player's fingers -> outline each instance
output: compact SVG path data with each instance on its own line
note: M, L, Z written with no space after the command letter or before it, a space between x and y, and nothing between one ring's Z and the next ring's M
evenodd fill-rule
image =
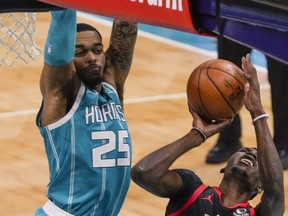
M234 117L232 117L224 121L219 123L218 125L221 129L221 130L229 126L230 124L231 126L232 121L233 123Z

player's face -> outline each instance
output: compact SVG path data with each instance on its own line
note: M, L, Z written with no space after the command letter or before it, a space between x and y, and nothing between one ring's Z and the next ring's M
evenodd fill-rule
M260 179L258 166L257 155L257 150L254 148L242 148L233 155L232 155L227 164L225 174L227 170L227 172L231 173L243 183L245 183L246 181L247 187L256 188L260 183Z
M99 84L103 81L103 74L105 66L106 59L105 58L105 54L103 48L102 40L101 39L97 32L93 31L85 31L81 32L77 32L76 39L76 45L74 61L75 66L78 74L81 80L88 85L95 86Z

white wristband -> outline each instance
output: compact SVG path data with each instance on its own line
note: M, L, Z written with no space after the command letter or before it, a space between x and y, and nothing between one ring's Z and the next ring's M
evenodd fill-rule
M197 127L193 127L192 130L195 130L199 132L203 139L203 143L207 138L207 137L203 131L199 128Z
M265 113L265 114L260 115L256 117L252 120L252 125L254 125L256 121L260 119L265 118L267 119L269 116L269 115Z

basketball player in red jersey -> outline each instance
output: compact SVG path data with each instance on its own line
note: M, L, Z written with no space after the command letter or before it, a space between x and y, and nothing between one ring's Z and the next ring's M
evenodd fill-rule
M274 130L272 134L275 145L284 171L288 169L288 113L288 101L285 97L288 93L288 88L287 84L288 80L288 64L286 64L266 55L268 78L267 76L270 85L271 95L271 105L273 117L272 124ZM242 147L241 139L242 133L242 125L240 115L237 114L234 118L234 120L232 124L224 130L220 132L216 143L209 152L206 157L206 163L216 164L226 162L230 156ZM251 48L244 45L223 37L218 37L217 41L218 43L218 58L224 59L232 62L241 68L241 57L247 53L251 53Z
M220 185L212 187L206 186L194 172L186 169L180 169L168 170L175 160L188 151L202 144L205 140L231 124L232 119L217 123L210 123L206 122L195 113L191 111L193 118L193 129L181 138L151 153L138 162L132 169L131 175L134 182L151 193L161 197L166 197L170 199L166 210L166 215L172 216L180 215L184 216L199 215L215 216L217 215L226 216L230 215L239 216L251 216L255 215L260 216L282 216L284 212L284 196L283 173L281 163L276 149L266 120L268 116L265 112L261 103L259 84L256 69L250 61L250 54L242 58L242 66L244 74L248 82L245 88L245 107L250 112L256 135L257 144L257 148L242 148L231 156L227 163L226 167L221 170L224 175ZM253 199L258 193L262 193L261 201L255 208L249 204L249 200Z

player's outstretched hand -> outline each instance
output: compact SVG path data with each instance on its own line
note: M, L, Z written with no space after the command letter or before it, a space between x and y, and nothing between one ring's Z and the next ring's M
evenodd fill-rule
M256 69L252 63L251 62L250 58L250 54L248 54L244 57L242 57L242 70L244 71L244 75L247 81L247 83L245 87L245 93L244 102L246 109L250 111L251 113L256 112L257 112L263 109L261 102L260 91L260 87Z
M219 132L230 125L232 122L234 118L226 119L228 120L216 122L206 121L202 118L195 112L194 112L190 109L193 119L193 127L196 127L202 130L206 136L208 138Z

